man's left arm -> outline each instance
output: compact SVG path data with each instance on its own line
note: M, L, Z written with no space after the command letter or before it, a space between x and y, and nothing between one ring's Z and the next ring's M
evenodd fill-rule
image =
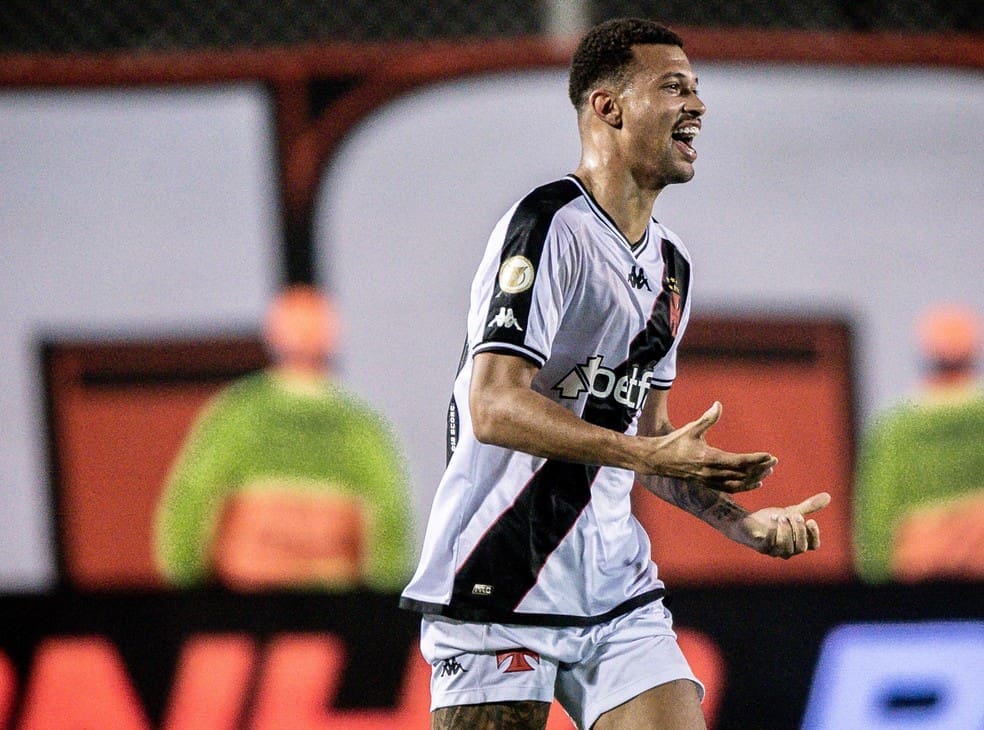
M750 513L727 494L686 480L656 475L637 474L635 479L648 490L664 500L701 519L731 539L766 555L784 558L818 548L820 544L819 526L815 521L804 516L822 509L830 502L830 495L823 491L796 505L785 507L769 507ZM652 390L649 395L639 419L638 427L640 435L663 435L672 431L667 408L668 390Z

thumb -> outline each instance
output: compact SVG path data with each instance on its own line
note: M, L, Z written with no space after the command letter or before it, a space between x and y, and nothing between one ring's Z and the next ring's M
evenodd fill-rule
M802 514L809 514L820 510L827 506L831 500L830 494L825 492L821 492L810 497L791 509Z
M698 420L694 422L694 434L699 437L703 435L707 430L719 420L722 410L721 402L715 401L712 405Z

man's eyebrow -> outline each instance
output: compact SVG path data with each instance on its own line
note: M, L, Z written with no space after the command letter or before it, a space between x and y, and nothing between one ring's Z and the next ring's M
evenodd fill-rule
M695 87L698 83L698 77L695 75L692 76L680 71L671 71L673 72L668 72L658 77L659 81L670 79L677 79L687 81L691 81Z

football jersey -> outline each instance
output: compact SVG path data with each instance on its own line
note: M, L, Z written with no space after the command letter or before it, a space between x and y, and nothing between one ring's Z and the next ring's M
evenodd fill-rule
M678 238L652 218L642 239L632 245L573 174L533 190L507 212L494 229L472 286L467 339L448 414L448 464L435 496L416 573L401 596L402 607L468 621L566 626L599 623L661 596L663 587L651 558L649 538L631 512L630 494L635 474L630 470L549 459L476 441L467 401L473 358L484 351L523 357L538 366L532 388L592 424L634 435L639 412L650 388L669 388L675 376L677 345L689 319L691 274L690 258Z

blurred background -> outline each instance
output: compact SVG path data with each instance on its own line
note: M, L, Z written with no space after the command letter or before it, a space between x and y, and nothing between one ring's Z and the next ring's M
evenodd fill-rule
M716 684L717 700L706 708L717 727L868 727L923 721L926 727L981 727L984 710L967 700L945 653L929 678L876 676L868 666L906 666L891 630L916 621L932 646L949 646L983 672L981 574L928 573L915 582L862 571L855 525L863 521L856 468L870 432L919 392L927 367L915 324L931 305L955 303L978 318L984 310L984 141L984 14L976 2L642 2L593 0L385 2L36 2L9 0L0 6L0 607L0 720L31 727L74 696L49 636L71 636L73 666L109 666L135 688L123 704L111 690L91 712L117 707L116 726L344 726L344 716L323 714L326 692L342 713L419 719L411 690L414 618L396 611L386 593L315 595L306 591L168 590L152 556L153 515L169 469L199 411L223 386L268 364L260 324L270 300L287 284L313 284L330 293L344 323L332 358L334 376L387 419L406 457L414 551L443 465L445 410L463 338L469 283L493 224L518 195L577 166L576 120L566 98L566 65L578 35L597 21L626 14L658 18L682 34L708 108L694 181L661 194L655 216L685 240L695 264L694 324L682 352L671 414L681 424L719 398L726 406L717 439L723 447L772 450L783 464L757 502L791 501L826 488L836 500L819 518L826 540L820 553L785 563L750 557L642 497L636 503L670 587L680 587L674 611ZM230 687L227 705L195 704L192 676L201 666L231 666L276 687L278 657L309 656L325 677L341 665L358 674L374 659L399 669L375 691L318 686L309 715L297 718L258 690ZM984 490L984 426L961 415L967 481ZM368 604L399 639L397 647L368 636L357 615ZM191 636L238 636L238 649L210 647L195 655ZM790 679L781 688L751 678L775 662ZM972 523L960 532L984 551L984 531ZM980 346L975 334L967 356L976 383ZM867 715L864 725L831 714L831 707ZM278 644L280 634L314 637L311 645ZM881 634L855 636L854 624L873 622ZM353 645L375 647L359 665ZM842 687L852 688L858 707L843 702ZM851 667L875 687L867 697Z

